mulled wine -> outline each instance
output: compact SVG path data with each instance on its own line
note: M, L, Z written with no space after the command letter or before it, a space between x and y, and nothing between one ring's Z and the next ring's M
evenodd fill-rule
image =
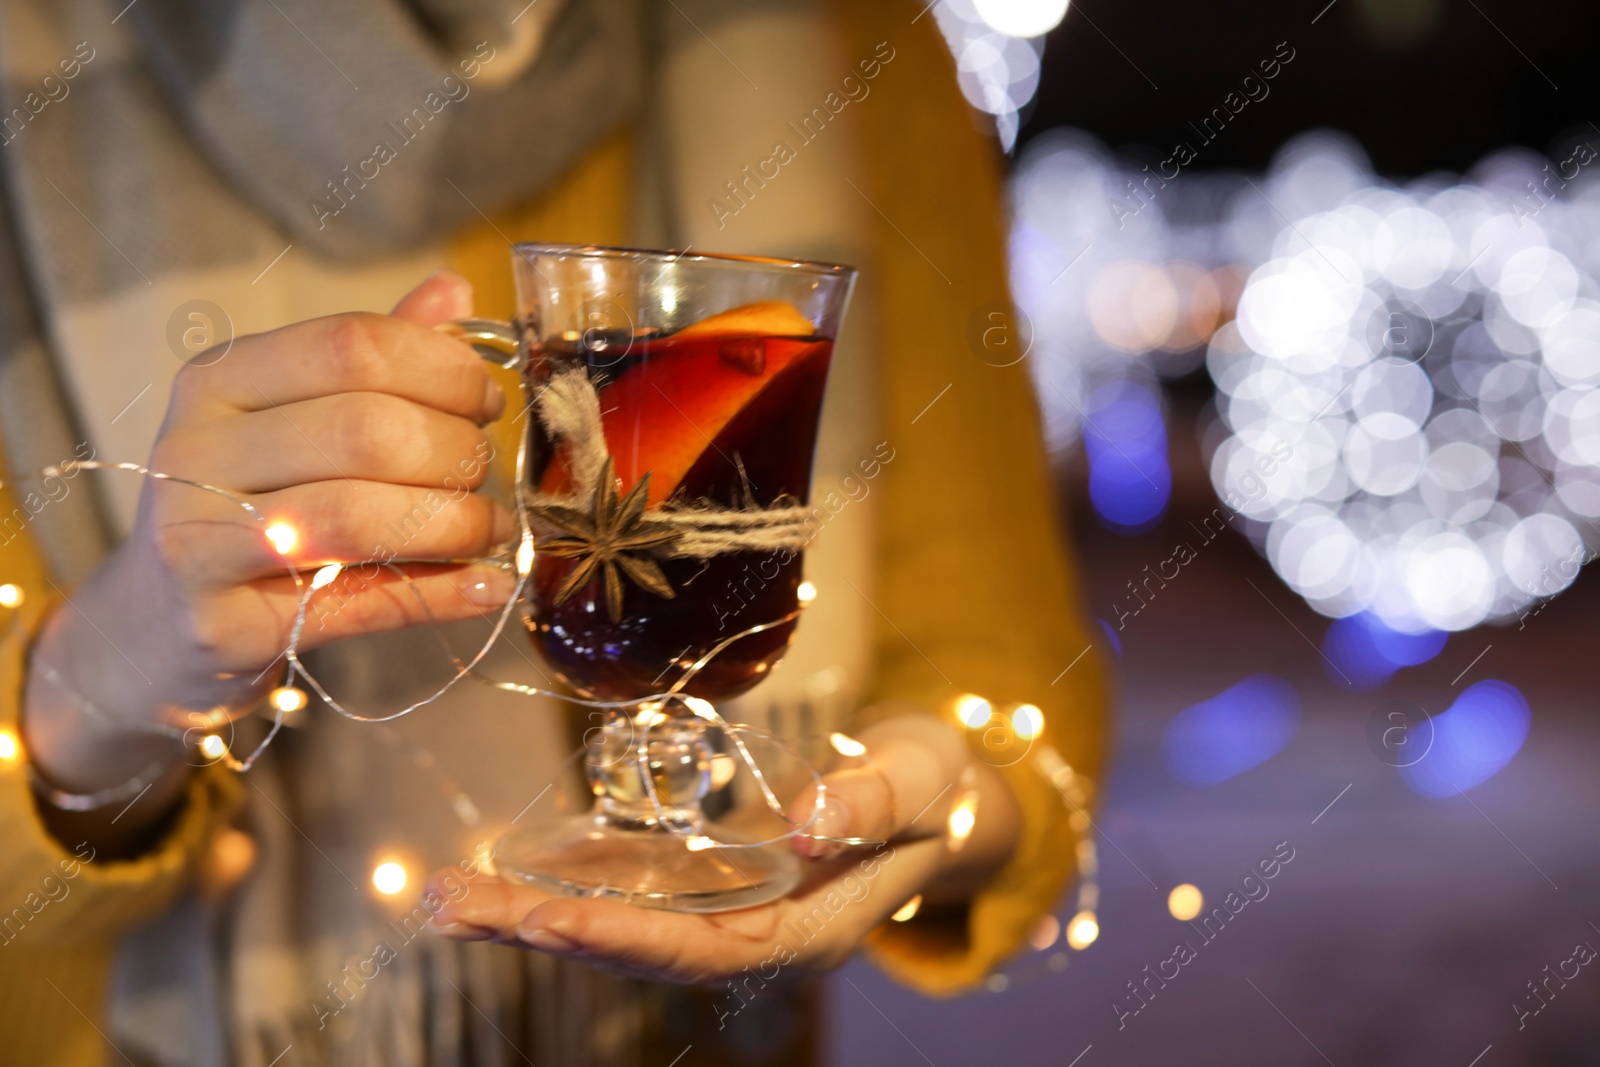
M538 371L548 377L551 367L583 367L597 390L608 448L622 495L649 474L647 507L759 508L807 501L818 423L833 345L831 339L741 331L739 325L774 324L772 311L753 317L738 309L670 335L597 335L548 343ZM715 702L752 688L782 655L794 631L803 560L798 549L725 552L705 558L671 558L658 552L654 560L673 595L667 597L634 581L622 581L621 612L612 613L599 571L575 592L559 595L581 561L540 551L535 556L529 632L538 651L561 680L586 697L622 701L664 691L717 645L755 626L788 618L779 625L742 637L725 647L688 681L683 691ZM562 446L541 441L530 476L541 493L558 497L574 490ZM809 325L790 309L776 312L779 328L799 319L797 333L810 334Z

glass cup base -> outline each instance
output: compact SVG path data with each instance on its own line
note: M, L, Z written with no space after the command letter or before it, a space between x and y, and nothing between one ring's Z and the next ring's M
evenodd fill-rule
M560 895L615 900L638 906L699 913L710 913L753 907L787 895L800 881L800 864L788 841L753 847L709 847L691 851L688 837L657 827L634 828L617 824L598 811L585 815L560 818L507 832L496 845L496 868L503 877Z

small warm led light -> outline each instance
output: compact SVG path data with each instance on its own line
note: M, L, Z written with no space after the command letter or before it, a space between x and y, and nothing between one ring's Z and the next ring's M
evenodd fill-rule
M1026 741L1037 737L1044 729L1044 718L1042 712L1036 705L1025 704L1016 708L1011 715L1011 722L1018 736Z
M304 690L291 686L281 686L274 689L269 695L269 702L274 709L287 714L302 710L307 704L308 699Z
M1075 915L1068 925L1067 934L1067 942L1073 949L1081 950L1087 947L1097 939L1099 934L1099 927L1095 914L1086 910Z
M717 716L713 705L702 698L690 696L683 698L684 705L698 717L704 719L715 720Z
M666 721L666 716L659 704L644 706L639 712L636 719L636 725L643 729L648 729Z
M404 890L408 880L407 872L401 864L392 860L379 863L374 869L372 875L372 884L379 893L388 896L393 896Z
M11 763L19 757L21 749L19 738L16 733L8 729L0 729L0 762Z
M914 896L892 914L891 919L896 922L907 922L917 914L922 903L923 897L919 894Z
M209 734L203 737L199 745L199 749L202 755L211 760L220 759L227 751L227 744L219 735Z
M718 753L711 756L709 770L712 790L720 790L733 780L737 771L737 762L731 755L724 753Z
M25 599L25 594L21 587L13 583L0 584L0 607L14 609L22 605Z
M981 729L989 723L992 712L991 704L983 698L972 694L968 694L958 698L956 705L956 716L970 729Z
M342 571L342 564L334 563L325 566L317 571L313 577L310 586L311 590L319 590L332 583Z
M1204 899L1200 890L1192 884L1185 883L1177 886L1169 894L1167 904L1172 917L1181 921L1189 921L1196 917L1202 909Z
M801 605L808 605L816 598L816 587L811 581L806 580L801 582L797 589L797 599Z
M692 835L686 841L686 848L692 852L697 852L707 850L716 847L716 842L708 837L701 835Z
M1039 951L1045 951L1055 944L1061 934L1061 923L1054 915L1046 914L1035 925L1028 936L1028 940L1031 947Z
M866 754L867 748L863 743L843 733L835 732L829 736L830 745L840 754L849 757L859 757Z
M532 570L535 554L535 540L531 533L524 536L517 549L515 561L518 576L525 576Z
M292 526L283 522L276 522L266 528L265 535L275 550L281 555L287 555L292 552L298 542L298 533Z
M947 845L951 851L959 851L971 834L976 822L975 813L978 799L974 793L968 793L962 797L953 808L947 820L948 838Z
M202 877L207 887L224 888L236 885L245 875L254 863L257 852L256 843L250 835L237 829L226 827L219 831L213 842L202 869Z

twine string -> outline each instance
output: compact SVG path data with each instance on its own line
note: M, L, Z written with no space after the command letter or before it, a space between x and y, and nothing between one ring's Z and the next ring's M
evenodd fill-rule
M679 536L660 553L675 558L707 558L739 551L803 549L811 539L810 511L788 495L768 506L724 507L705 501L654 507L645 511L642 519L672 527ZM573 487L567 494L548 494L530 490L524 493L524 509L555 505L587 510L592 506L595 488L608 459L612 458L605 438L598 391L582 366L553 375L535 401L538 416L548 435L565 446Z

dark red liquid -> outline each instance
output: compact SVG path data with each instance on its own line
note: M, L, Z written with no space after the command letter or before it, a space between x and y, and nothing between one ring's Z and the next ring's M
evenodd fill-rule
M722 506L770 505L782 498L804 502L808 496L818 423L832 348L831 340L720 337L633 341L626 356L595 375L607 424L607 440L626 493L644 470L652 471L652 497L687 502L706 500ZM622 619L612 620L598 578L562 605L553 605L554 592L576 562L538 553L534 568L534 609L528 627L535 647L562 680L587 697L627 700L666 690L717 644L754 626L784 618L797 610L803 563L799 552L761 550L697 559L658 559L677 597L664 599L626 581ZM692 678L683 691L712 701L733 696L752 688L780 657L796 626L793 620L733 642ZM546 492L566 489L564 462L559 456L534 475Z

